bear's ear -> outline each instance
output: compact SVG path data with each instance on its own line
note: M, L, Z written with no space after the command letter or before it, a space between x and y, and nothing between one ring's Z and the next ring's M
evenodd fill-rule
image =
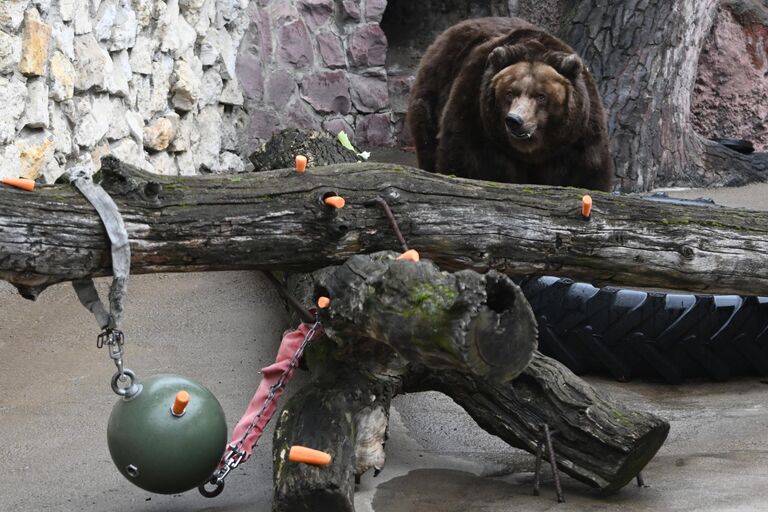
M527 49L524 45L518 44L510 45L496 47L488 56L488 65L496 71L500 71L502 69L526 58L527 53Z
M560 74L572 81L576 79L582 72L584 67L583 62L579 56L573 53L557 52L552 52L547 60L549 64L553 66Z

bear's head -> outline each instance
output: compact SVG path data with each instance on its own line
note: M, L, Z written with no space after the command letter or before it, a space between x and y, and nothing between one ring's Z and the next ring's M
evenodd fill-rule
M513 45L497 47L489 54L485 76L482 112L486 129L498 141L509 145L519 153L533 155L544 150L550 151L559 145L568 144L585 131L583 127L589 120L589 98L583 76L584 66L579 56L573 53L550 51L531 43L522 43Z

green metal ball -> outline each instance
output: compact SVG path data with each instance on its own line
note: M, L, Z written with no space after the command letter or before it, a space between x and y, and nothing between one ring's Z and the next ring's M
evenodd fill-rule
M131 399L122 399L115 404L109 419L107 434L110 454L119 471L131 482L141 488L154 493L165 494L180 493L197 487L207 481L217 467L224 452L227 440L227 429L224 413L220 404L210 391L198 383L177 375L166 374L153 376L142 381L143 390ZM180 416L175 415L172 410L177 394L185 390L189 396L188 405Z

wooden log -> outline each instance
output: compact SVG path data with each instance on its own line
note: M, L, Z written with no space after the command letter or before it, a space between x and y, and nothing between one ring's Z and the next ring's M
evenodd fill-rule
M341 266L320 272L314 294L329 294L334 297L330 307L322 314L325 331L334 343L326 345L321 358L310 358L310 369L325 375L331 384L322 392L289 404L286 409L293 423L285 428L300 445L305 438L312 442L320 436L331 450L343 454L348 452L344 440L355 435L347 427L348 418L332 422L316 421L317 406L305 407L309 401L343 400L345 405L334 411L337 415L345 407L352 407L347 396L378 395L367 391L371 381L398 382L392 389L406 392L437 390L451 397L468 412L483 429L501 438L512 446L535 453L545 423L556 433L554 443L558 465L564 472L589 485L608 492L621 488L634 478L653 457L666 439L670 427L666 421L651 414L632 410L607 398L560 364L536 352L530 363L513 381L494 380L470 367L461 357L456 357L457 338L429 335L447 325L456 325L467 309L456 298L452 306L436 307L425 323L419 325L406 313L414 308L402 283L413 283L417 288L425 280L436 284L431 293L452 297L452 287L447 285L445 276L435 278L430 265L393 261L391 252L367 256L356 256ZM331 471L322 479L314 476L302 485L298 476L291 475L293 492L301 488L346 489L351 474ZM306 434L298 431L296 425L322 424L331 431ZM491 336L496 359L502 357L505 338ZM345 375L358 373L367 377L361 381L347 381ZM275 489L282 489L285 474L276 474ZM511 291L517 308L527 301ZM535 345L535 331L528 331L530 346ZM332 486L326 479L347 479ZM510 343L518 342L514 334L505 339ZM441 321L431 325L433 316L441 317ZM344 463L355 464L353 457ZM332 414L329 407L322 414Z
M370 339L390 346L407 361L436 369L456 370L492 381L505 382L519 375L529 363L537 344L537 324L531 309L520 288L507 277L494 271L483 275L470 271L451 273L442 271L430 261L411 262L396 259L397 253L387 251L367 256L354 256L318 283L315 294L331 297L331 306L321 313L327 335L342 345L349 339Z
M445 269L497 270L508 275L545 274L564 275L594 283L668 288L710 292L768 295L768 213L721 208L655 204L634 197L595 193L592 221L580 217L580 201L585 190L478 182L436 175L396 165L378 164L350 164L316 168L302 175L290 169L247 174L194 177L167 177L139 172L108 157L103 159L104 186L115 200L126 221L132 252L133 273L251 269L306 271L342 262L352 255L399 247L378 205L368 203L380 195L389 201L409 244ZM69 185L43 186L32 193L0 187L0 277L16 285L30 299L52 283L110 273L107 237L93 208ZM322 204L322 197L333 192L349 199L345 208L339 211Z
M408 379L412 386L405 391L432 389L443 392L463 407L484 430L499 437L511 445L535 454L537 445L542 438L544 423L555 433L553 440L558 468L578 480L606 492L616 491L631 481L655 455L666 439L669 429L669 423L653 414L632 410L607 398L558 362L537 352L531 363L519 377L510 383L501 384L453 371L427 371L421 379Z
M401 376L405 368L386 346L366 340L357 340L352 344L359 349L351 359L342 348L325 339L313 343L308 354L315 379L299 391L286 403L279 417L273 440L273 460L274 492L272 510L276 512L315 512L319 511L354 512L354 495L355 479L370 469L380 472L385 462L384 444L386 437L391 399L402 390ZM314 466L287 461L289 450L294 444L324 451L333 457L328 466Z

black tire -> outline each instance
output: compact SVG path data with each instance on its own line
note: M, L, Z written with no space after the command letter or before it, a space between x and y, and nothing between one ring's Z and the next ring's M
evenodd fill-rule
M521 284L539 322L539 351L563 363L576 373L607 374L622 382L635 377L659 379L674 385L688 378L708 378L719 382L735 376L768 376L768 297L748 297L646 292L608 287L600 289L587 284L554 277L541 277L525 280Z

